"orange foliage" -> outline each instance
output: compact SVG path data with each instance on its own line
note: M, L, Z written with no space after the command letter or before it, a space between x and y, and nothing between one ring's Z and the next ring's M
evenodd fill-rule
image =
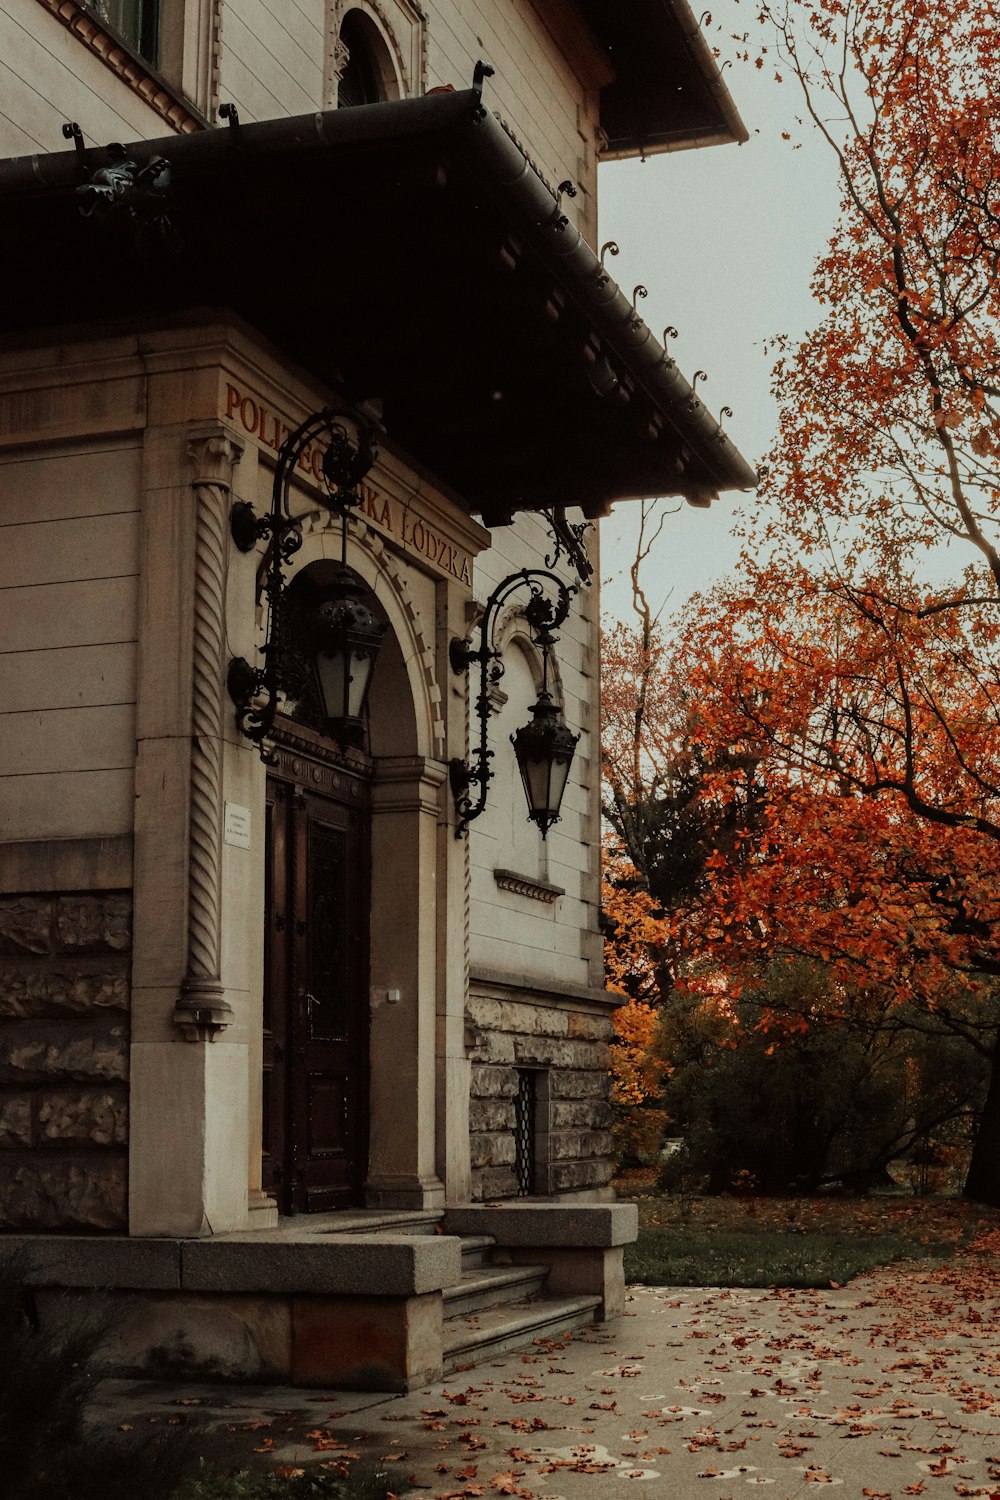
M1000 975L1000 205L1000 32L990 0L759 0L769 48L810 121L825 137L841 174L842 204L833 239L814 271L818 324L798 345L779 338L773 385L780 419L737 577L689 606L668 659L633 571L638 628L609 637L605 715L607 805L620 838L650 889L656 889L642 855L644 803L670 785L671 768L687 755L698 765L699 795L715 814L746 799L748 775L760 786L760 814L700 852L698 874L671 903L657 942L680 980L699 988L723 971L731 983L773 953L803 953L826 962L840 978L945 1007L949 988Z
M612 1103L618 1105L637 1105L657 1096L661 1086L663 1065L650 1054L657 1030L658 1012L654 1007L643 1002L631 1000L611 1014L617 1040L612 1045Z

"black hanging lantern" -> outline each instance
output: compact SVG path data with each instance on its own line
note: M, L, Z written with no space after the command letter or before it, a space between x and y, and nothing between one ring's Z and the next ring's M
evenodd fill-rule
M549 692L543 687L532 710L532 720L510 736L529 807L529 818L538 825L544 839L551 824L559 820L561 804L579 736L573 733L561 718Z
M530 596L523 610L535 644L543 650L543 677L539 698L532 710L533 720L511 737L529 805L529 818L538 824L543 838L558 816L578 736L566 727L547 687L549 655L556 638L552 632L565 621L577 584L567 585L548 570L524 569L505 578L487 600L480 623L480 646L474 649L467 641L455 638L449 651L454 672L467 672L474 662L479 665L480 683L474 711L480 722L479 742L469 762L454 758L450 765L450 779L457 812L456 837L462 837L471 821L483 813L493 772L489 765L494 752L488 747L488 724L490 713L490 687L499 681L504 671L500 653L494 642L494 631L501 608L516 590L527 587ZM548 597L543 585L551 585L556 598Z
M364 602L362 586L349 568L342 566L338 571L332 596L317 607L309 622L316 687L330 734L341 746L362 744L364 736L364 710L374 667L386 626Z
M373 669L386 626L364 603L362 585L346 564L348 516L360 503L358 487L378 456L371 423L352 414L326 409L310 416L282 443L275 471L270 515L257 517L247 501L234 505L230 521L233 538L241 551L251 551L263 537L270 542L265 579L268 618L262 665L256 668L241 658L231 660L226 678L242 733L255 742L265 763L273 763L274 755L267 745L285 683L284 636L289 605L284 569L302 542L301 522L290 513L289 486L299 460L311 443L326 441L321 466L324 504L341 520L341 563L329 595L303 622L313 660L313 674L328 733L343 746L363 743L364 710Z

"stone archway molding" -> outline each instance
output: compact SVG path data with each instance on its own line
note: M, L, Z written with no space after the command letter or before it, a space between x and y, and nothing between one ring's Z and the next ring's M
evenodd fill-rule
M419 754L433 760L444 759L446 738L441 688L437 675L433 645L427 638L405 569L377 531L367 525L361 517L352 517L349 531L348 562L378 598L401 645L415 707ZM329 554L308 545L314 537L323 545L335 540L339 546L339 519L317 507L301 517L303 544L294 561L294 573Z

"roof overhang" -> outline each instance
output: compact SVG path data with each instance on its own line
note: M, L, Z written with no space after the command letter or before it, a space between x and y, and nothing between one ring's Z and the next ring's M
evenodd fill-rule
M722 73L688 0L575 0L613 76L600 90L600 122L608 143L600 158L604 160L748 140L748 134L722 77Z
M572 504L595 516L616 499L677 493L699 505L722 489L752 487L756 477L561 210L560 205L474 90L131 143L127 153L141 165L163 156L172 163L171 238L137 240L126 215L83 218L76 189L111 158L103 148L0 161L0 273L7 291L0 320L2 334L35 337L44 330L187 320L195 307L227 307L348 401L381 400L387 435L492 524L520 510Z

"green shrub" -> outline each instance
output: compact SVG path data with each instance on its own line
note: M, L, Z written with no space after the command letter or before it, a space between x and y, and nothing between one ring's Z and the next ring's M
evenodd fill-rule
M877 993L835 986L821 968L799 961L772 963L759 985L733 1000L674 995L664 1007L656 1047L671 1069L661 1101L683 1146L660 1165L659 1186L667 1192L809 1192L834 1184L864 1190L889 1183L888 1166L920 1148L960 1145L985 1093L986 1062L964 1037L936 1024L933 1015L894 1005ZM957 1014L961 996L949 1001ZM982 1004L969 1020L981 1019Z
M0 1470L5 1500L163 1500L169 1500L195 1461L188 1439L175 1431L103 1434L86 1425L86 1408L102 1372L99 1357L104 1332L93 1322L85 1322L68 1314L59 1335L40 1330L35 1324L31 1296L25 1289L26 1258L16 1255L0 1260L0 1348L4 1352L0 1379Z

